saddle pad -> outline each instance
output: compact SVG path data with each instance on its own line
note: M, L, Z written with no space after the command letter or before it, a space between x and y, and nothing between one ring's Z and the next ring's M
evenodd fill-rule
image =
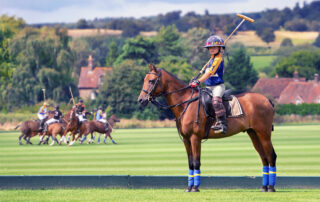
M230 111L230 115L229 113L228 117L238 117L243 115L243 111L239 101L238 101L237 97L234 96L234 95L230 95L232 96L232 100L228 101L228 105L229 104L231 110Z

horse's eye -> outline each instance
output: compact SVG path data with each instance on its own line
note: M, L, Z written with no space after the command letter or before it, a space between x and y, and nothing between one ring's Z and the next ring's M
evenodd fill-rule
M155 82L155 80L149 80L150 85L151 84L154 84Z

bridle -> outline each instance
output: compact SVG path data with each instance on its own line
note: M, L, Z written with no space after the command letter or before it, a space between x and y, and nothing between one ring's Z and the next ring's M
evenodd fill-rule
M153 72L149 72L146 74L152 74L157 76L157 78L153 80L149 80L148 82L153 84L152 88L148 91L144 89L142 89L143 92L147 94L147 100L153 104L158 108L164 110L165 110L178 106L182 105L186 103L187 103L187 105L184 109L177 121L181 119L182 115L184 114L188 107L190 103L195 101L199 99L199 96L195 97L193 97L195 89L196 88L192 88L192 93L190 99L177 104L171 105L165 105L156 100L156 98L162 96L166 97L168 95L184 90L191 88L192 87L188 86L166 93L163 92L163 89L161 93L155 96L154 93L154 92L160 81L160 85L161 85L160 78L161 80L162 70L160 68L158 73ZM198 91L198 89L195 90Z
M161 69L160 69L158 74L153 72L149 72L146 74L152 74L157 76L158 77L154 80L150 80L147 82L152 83L153 83L153 85L150 91L148 92L147 90L143 89L142 90L143 92L147 94L147 98L149 102L153 102L151 101L156 99L155 98L160 96L164 93L163 92L159 95L155 96L154 93L154 92L157 86L160 81L162 73L161 75ZM160 84L161 86L161 83Z

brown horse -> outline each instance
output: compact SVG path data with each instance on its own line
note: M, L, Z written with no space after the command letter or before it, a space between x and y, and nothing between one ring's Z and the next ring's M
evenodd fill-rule
M64 133L65 128L66 130L67 121L63 118L62 117L62 122L50 124L48 127L48 136L46 140L44 142L43 140L43 139L45 135L44 132L40 137L40 143L39 141L38 145L41 145L41 143L46 142L48 142L50 136L51 136L53 141L52 142L50 146L53 146L56 141L60 146L62 144L56 139L57 135L58 135L62 136Z
M65 137L68 132L71 132L71 136L69 136L69 139L72 135L72 142L68 145L71 146L78 140L80 136L85 133L89 133L87 128L86 125L87 122L83 122L80 127L80 132L78 136L76 138L75 136L77 133L78 126L79 124L79 120L77 116L76 115L76 107L74 106L68 113L66 117L68 118L68 122L61 139L60 138L59 145L63 139L64 141L65 139Z
M21 142L22 136L27 143L28 144L32 144L29 139L39 134L42 131L39 131L40 125L40 120L28 120L16 126L15 129L18 129L20 126L20 130L21 134L19 137L19 144L22 145L24 144ZM53 113L49 112L48 111L48 116L47 120L53 117L54 115Z
M200 168L201 146L201 140L206 139L205 130L205 126L207 119L203 107L199 108L198 119L197 117L198 101L190 102L192 93L195 97L199 95L198 89L193 89L185 84L174 76L162 69L156 69L153 65L149 65L149 71L145 77L143 87L138 99L138 102L145 107L149 102L156 103L155 97L162 95L176 117L177 127L183 139L187 154L189 163L189 169L188 186L185 192L197 192L200 184ZM221 138L228 137L246 131L250 137L255 148L259 154L263 165L263 186L261 190L271 192L275 191L274 187L276 179L276 155L271 140L271 134L273 127L273 120L274 110L270 101L263 95L255 93L246 93L237 96L244 112L244 116L237 118L227 118L228 129L226 134L216 134L211 128L207 138Z
M85 133L83 138L80 141L81 145L86 138L88 134L91 133L91 140L89 140L89 143L94 141L93 133L96 132L100 133L99 134L98 143L100 143L100 138L101 134L104 134L105 139L104 140L105 145L108 136L111 140L113 144L116 144L111 135L111 133L116 122L120 122L119 118L114 114L113 113L107 121L108 123L108 130L106 130L105 125L105 124L99 121L89 121L85 123L85 124L88 129L86 132L90 132L89 133Z

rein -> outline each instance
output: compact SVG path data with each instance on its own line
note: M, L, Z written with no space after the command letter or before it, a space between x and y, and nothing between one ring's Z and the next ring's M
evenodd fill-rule
M191 88L192 87L188 86L166 93L161 92L159 95L155 96L154 97L154 92L161 78L162 72L161 74L161 69L160 69L158 74L157 74L153 72L149 72L146 74L153 74L157 76L156 80L152 80L148 82L152 82L154 81L154 84L149 92L148 91L143 89L142 91L146 93L148 97L148 101L155 105L158 109L163 110L165 110L173 108L187 103L187 105L184 109L182 113L180 115L176 120L177 121L179 121L182 117L188 108L190 104L191 103L199 99L199 96L195 97L193 97L195 90L193 87L190 99L187 100L173 105L165 105L156 100L156 98L162 96L166 97L168 95L175 93ZM197 121L196 121L198 124L198 117L197 115Z

